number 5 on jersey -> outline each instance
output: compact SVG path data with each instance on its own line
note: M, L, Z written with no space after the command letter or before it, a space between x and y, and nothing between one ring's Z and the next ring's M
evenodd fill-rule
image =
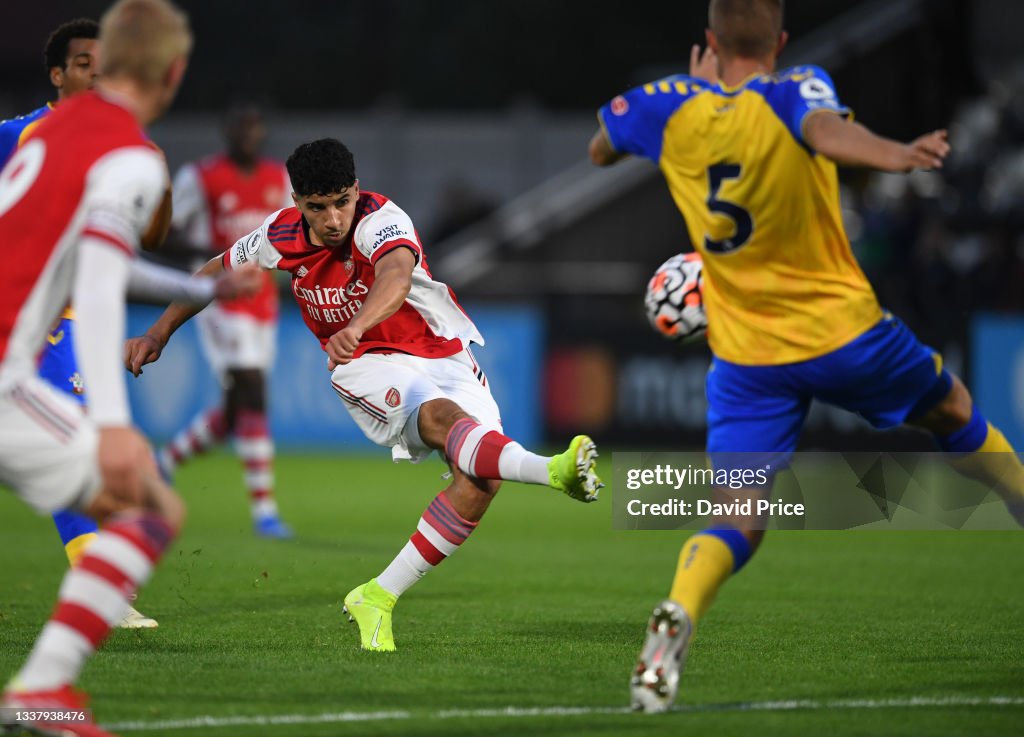
M724 180L737 179L741 177L741 166L737 164L718 163L708 168L709 192L706 204L711 213L727 217L734 225L734 233L731 237L721 240L713 240L705 235L704 247L709 253L727 253L738 249L747 243L753 234L754 224L749 212L737 204L717 197Z

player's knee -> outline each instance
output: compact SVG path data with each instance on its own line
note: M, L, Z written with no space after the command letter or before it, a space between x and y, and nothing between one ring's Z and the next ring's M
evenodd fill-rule
M448 433L453 425L460 419L470 416L461 407L450 399L438 398L424 403L419 407L418 418L418 430L423 441L430 447L438 449L444 448Z
M953 376L950 391L934 408L913 423L932 431L939 436L948 435L966 427L972 418L973 410L973 402L970 394L963 382L957 377Z

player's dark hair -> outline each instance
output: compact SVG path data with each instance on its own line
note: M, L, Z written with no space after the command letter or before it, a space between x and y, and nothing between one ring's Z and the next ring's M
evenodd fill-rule
M356 180L354 159L350 150L341 142L331 137L302 144L295 149L286 162L286 166L291 182L293 191L300 196L335 194L353 186Z
M85 18L78 18L62 24L51 33L44 48L44 60L47 73L52 67L66 68L67 58L70 42L74 39L97 39L99 34L99 25L96 21Z
M743 58L760 58L772 53L776 47L783 28L783 0L711 0L709 6L709 26L717 38L721 53Z

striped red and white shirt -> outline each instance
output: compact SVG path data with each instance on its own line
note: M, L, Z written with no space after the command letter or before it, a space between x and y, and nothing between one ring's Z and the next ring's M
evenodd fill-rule
M0 390L36 373L37 358L51 326L73 295L79 318L75 348L90 393L89 411L98 424L126 424L130 419L121 363L124 317L123 297L130 264L168 185L166 165L160 153L152 146L132 113L116 97L88 91L61 104L35 130L0 173L0 238L4 251L4 265L0 273Z
M386 196L365 191L360 193L350 240L340 247L316 246L309 241L308 227L297 208L287 208L274 213L258 229L236 242L223 256L225 267L230 269L248 263L289 272L292 279L292 292L307 325L323 346L357 314L374 281L374 269L377 259L398 248L408 248L416 257L411 289L404 302L394 314L364 333L355 354L356 358L366 352L394 353L399 352L430 358L439 358L456 354L472 343L483 345L484 340L447 285L432 279L421 244L410 217Z

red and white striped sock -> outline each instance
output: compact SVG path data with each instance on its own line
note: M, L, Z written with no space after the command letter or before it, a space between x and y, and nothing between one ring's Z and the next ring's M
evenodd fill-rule
M268 421L265 412L247 409L238 411L235 428L235 449L243 464L245 484L249 492L253 519L278 515L278 510L272 492L274 481L273 469L274 447L270 436Z
M410 540L391 563L377 578L377 583L395 596L399 596L450 555L464 542L479 523L465 520L454 508L443 491L431 503L422 516Z
M131 597L139 586L146 581L175 534L162 518L150 513L119 517L101 529L96 540L87 548L78 565L68 570L61 586L55 611L43 629L26 663L16 678L18 691L53 690L74 682L87 659L105 639L111 628L123 618Z
M551 459L528 451L519 444L499 431L482 425L472 418L464 418L455 422L448 433L445 450L447 457L468 475L476 478L509 480L544 485L549 483L547 464Z
M228 433L227 423L222 407L215 407L200 414L184 429L177 434L168 445L161 449L161 463L170 473L183 462L196 455L201 454L224 441Z

